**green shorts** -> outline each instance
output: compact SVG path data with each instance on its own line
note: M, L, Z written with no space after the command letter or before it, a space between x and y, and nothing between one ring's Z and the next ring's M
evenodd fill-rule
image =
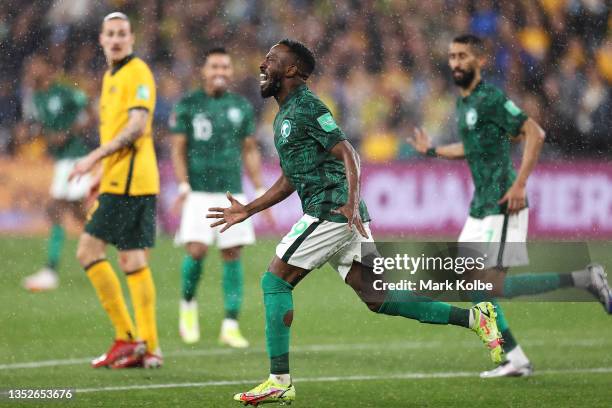
M136 196L119 195L102 193L88 214L88 221L85 227L85 232L114 246L120 250L140 249L153 247L155 242L156 228L156 195Z

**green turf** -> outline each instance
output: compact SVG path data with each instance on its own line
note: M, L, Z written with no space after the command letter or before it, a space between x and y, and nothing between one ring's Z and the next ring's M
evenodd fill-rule
M540 374L527 379L480 380L475 374L480 370L491 368L486 351L471 332L453 327L423 325L397 317L381 317L370 312L328 267L311 273L294 291L295 316L292 332L291 366L297 389L296 407L401 407L610 406L612 399L612 317L605 315L598 303L504 303L509 322ZM0 283L0 390L12 387L94 389L80 394L67 406L232 407L231 394L248 388L266 377L268 368L263 336L264 322L259 280L273 252L275 242L265 241L245 250L246 286L241 328L253 345L246 352L221 348L216 342L222 311L219 258L215 250L209 257L199 293L203 339L196 347L181 344L177 331L179 272L182 250L172 247L170 240L162 240L150 258L157 285L160 335L166 364L161 370L92 370L86 362L35 368L14 368L5 365L46 360L83 359L103 352L111 343L112 330L88 280L73 258L75 241L68 242L61 268L62 285L53 293L28 294L19 287L21 279L36 269L45 259L42 239L0 238L0 255L3 262ZM133 390L100 390L101 387L201 383L191 386ZM609 269L610 244L591 244L592 257L608 257L605 264ZM0 401L0 405L16 406L20 403ZM59 406L64 403L45 402L44 406ZM604 367L604 372L584 372ZM40 406L34 402L22 406ZM228 381L229 385L214 383Z

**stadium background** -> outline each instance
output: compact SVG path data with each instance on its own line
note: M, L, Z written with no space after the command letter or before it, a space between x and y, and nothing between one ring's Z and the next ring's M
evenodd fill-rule
M172 245L171 233L177 221L165 211L174 196L166 123L172 106L185 91L199 84L198 68L205 49L224 44L233 54L236 75L235 90L248 96L258 113L257 137L266 161L266 180L271 180L279 169L271 143L271 122L276 109L274 101L261 101L258 89L258 66L268 48L282 37L300 38L315 50L319 63L311 85L333 111L361 155L364 169L363 193L373 215L376 237L387 235L415 240L434 235L455 238L466 216L471 185L465 164L417 158L403 140L415 124L424 126L437 144L454 140L454 89L446 64L447 44L456 33L468 31L484 36L493 59L486 72L486 79L503 86L520 107L542 124L548 135L541 163L530 181L531 237L574 239L588 238L590 255L610 270L612 227L612 146L610 142L612 63L612 21L605 0L544 0L495 2L486 0L372 1L255 1L102 1L86 0L25 2L0 0L0 260L0 387L78 388L74 406L226 407L233 393L260 382L267 369L260 281L278 238L259 238L257 245L245 248L245 296L240 327L253 346L243 352L219 347L215 338L223 315L219 252L211 250L199 291L203 335L200 344L185 346L177 334L180 264L184 251ZM101 17L116 8L130 15L136 35L137 53L152 65L158 85L155 134L163 180L159 241L150 259L157 287L158 324L165 360L163 370L93 371L87 362L109 346L111 328L90 284L75 259L75 234L65 244L60 271L60 289L35 296L23 290L21 280L44 264L46 223L44 213L52 171L43 136L27 138L24 124L31 116L31 61L36 54L48 55L63 81L83 88L95 106L105 65L97 40ZM610 406L612 370L610 319L595 302L503 302L514 332L536 366L536 377L488 382L478 379L478 371L492 368L481 346L470 332L370 314L328 266L304 280L293 294L297 312L292 328L291 356L300 405L322 407L373 407ZM275 209L277 229L259 225L260 231L275 235L283 234L300 213L294 197ZM552 271L568 267L546 250L531 255L544 259ZM91 140L98 138L95 124L90 131Z
M10 1L0 3L0 165L3 187L0 196L0 231L11 233L41 233L46 227L43 210L52 171L45 154L45 138L27 136L25 124L32 116L31 60L37 53L49 56L61 81L81 87L89 96L94 115L105 63L97 41L100 16L119 8L131 16L136 36L136 53L152 65L159 89L155 118L155 134L164 186L160 208L161 231L172 234L178 221L167 211L176 193L169 159L168 116L182 94L200 84L198 71L204 50L220 45L226 46L234 58L235 90L245 95L256 107L258 118L257 137L265 157L268 185L278 172L272 140L271 122L276 110L275 102L259 97L257 77L259 64L268 48L282 37L290 36L305 41L316 53L319 64L310 85L331 108L347 135L360 151L364 166L363 194L372 210L375 231L387 235L456 235L466 216L471 189L466 165L419 159L404 139L416 125L425 127L436 145L455 140L454 89L446 63L447 44L456 33L471 32L484 37L491 57L484 78L503 87L510 96L548 132L541 164L529 184L532 208L531 236L548 237L612 237L612 145L609 132L612 124L612 18L604 0L553 0L494 2L489 0L379 1L172 1L73 1L39 1L14 7ZM301 213L296 196L274 210L278 221L274 230L256 221L259 232L282 234ZM88 133L92 141L98 139L95 121Z

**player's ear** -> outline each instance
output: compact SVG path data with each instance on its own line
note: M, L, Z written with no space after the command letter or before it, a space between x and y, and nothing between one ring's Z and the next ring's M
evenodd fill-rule
M478 65L480 69L484 69L486 66L488 62L487 56L483 54L478 56L477 55L477 59Z
M293 65L288 65L290 66L286 69L286 73L285 76L289 78L292 78L298 75L298 70L297 66L292 64Z

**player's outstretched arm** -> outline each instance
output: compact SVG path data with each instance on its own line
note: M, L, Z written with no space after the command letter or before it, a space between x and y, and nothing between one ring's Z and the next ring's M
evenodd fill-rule
M191 189L188 179L187 162L187 138L185 134L175 133L171 137L171 158L178 187L178 191L179 195L173 205L172 210L175 214L181 211L184 202Z
M348 198L346 204L330 212L342 215L346 217L348 221L348 228L352 229L353 224L362 236L368 239L368 235L364 227L359 213L360 197L360 160L357 153L348 141L344 140L335 145L330 151L332 155L344 163L348 187Z
M260 197L245 206L239 202L228 192L227 196L231 206L226 208L218 207L208 208L209 212L206 217L220 219L210 226L212 227L223 225L223 227L219 232L223 232L233 225L242 222L251 216L272 206L284 200L296 190L283 173L276 182Z
M254 136L249 136L244 139L242 147L242 155L245 171L248 177L251 181L258 192L257 196L263 195L264 191L261 190L264 188L261 167L261 155L258 148L256 140Z
M528 178L534 169L539 157L545 138L545 132L534 119L528 118L522 126L519 136L524 137L525 143L521 165L516 180L499 202L499 204L507 203L507 209L509 213L517 212L526 206L526 186Z
M254 136L250 136L243 139L242 150L242 155L245 172L255 188L255 197L258 198L265 194L266 190L263 181L262 173L261 156L256 140ZM267 210L262 212L263 217L270 226L274 226L275 224L274 218L269 210Z
M71 179L82 176L92 170L96 163L102 159L132 144L144 133L149 115L149 111L145 109L130 109L128 122L124 128L120 131L114 139L92 151L86 156L78 161L75 165L69 177Z
M461 142L440 146L432 147L430 139L424 130L416 127L414 136L409 136L406 140L416 151L424 155L434 157L438 157L446 159L461 159L465 158L464 146Z

